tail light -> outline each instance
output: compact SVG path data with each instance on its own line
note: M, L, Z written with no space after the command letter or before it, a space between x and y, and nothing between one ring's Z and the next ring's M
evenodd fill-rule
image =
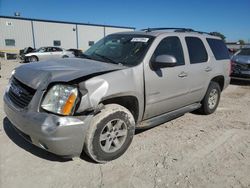
M235 63L235 62L231 60L230 63L229 76L232 74Z

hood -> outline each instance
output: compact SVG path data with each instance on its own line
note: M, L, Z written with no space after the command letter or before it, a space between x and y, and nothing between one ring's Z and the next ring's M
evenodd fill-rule
M250 64L250 56L242 55L236 55L232 57L232 61L237 62L235 63L249 64Z
M41 84L46 85L52 82L67 82L84 77L90 75L99 73L101 74L107 72L119 70L125 67L117 65L87 59L67 58L65 59L53 60L47 61L43 61L22 65L15 69L15 77L19 80L32 88L37 89Z

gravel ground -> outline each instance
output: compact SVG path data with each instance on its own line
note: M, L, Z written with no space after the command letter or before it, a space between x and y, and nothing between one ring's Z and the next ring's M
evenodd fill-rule
M72 187L76 188L93 187L144 187L142 188L160 187L250 187L250 83L242 82L235 82L226 89L222 95L220 104L217 110L214 114L207 116L196 115L189 113L177 119L146 131L137 133L129 149L123 156L116 160L105 164L96 164L92 162L85 156L71 160L62 159L54 155L40 149L26 142L14 131L4 113L2 97L4 89L13 68L20 64L15 61L1 61L2 65L0 83L1 98L0 103L0 119L1 123L0 128L0 187L4 188L41 187L63 187L67 188Z

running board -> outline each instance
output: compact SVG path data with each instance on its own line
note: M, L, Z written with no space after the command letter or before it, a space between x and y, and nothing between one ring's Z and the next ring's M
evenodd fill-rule
M172 120L185 114L186 113L193 111L201 107L201 104L199 103L194 103L194 104L183 107L177 110L172 111L155 117L142 121L141 123L137 125L136 129L146 129L151 128L166 122Z

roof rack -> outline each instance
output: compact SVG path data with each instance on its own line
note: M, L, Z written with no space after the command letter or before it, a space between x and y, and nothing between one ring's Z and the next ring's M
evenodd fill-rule
M154 31L167 30L174 30L174 32L193 32L201 34L215 35L213 33L198 31L194 30L190 28L146 28L148 29L143 29L140 31L150 32Z

